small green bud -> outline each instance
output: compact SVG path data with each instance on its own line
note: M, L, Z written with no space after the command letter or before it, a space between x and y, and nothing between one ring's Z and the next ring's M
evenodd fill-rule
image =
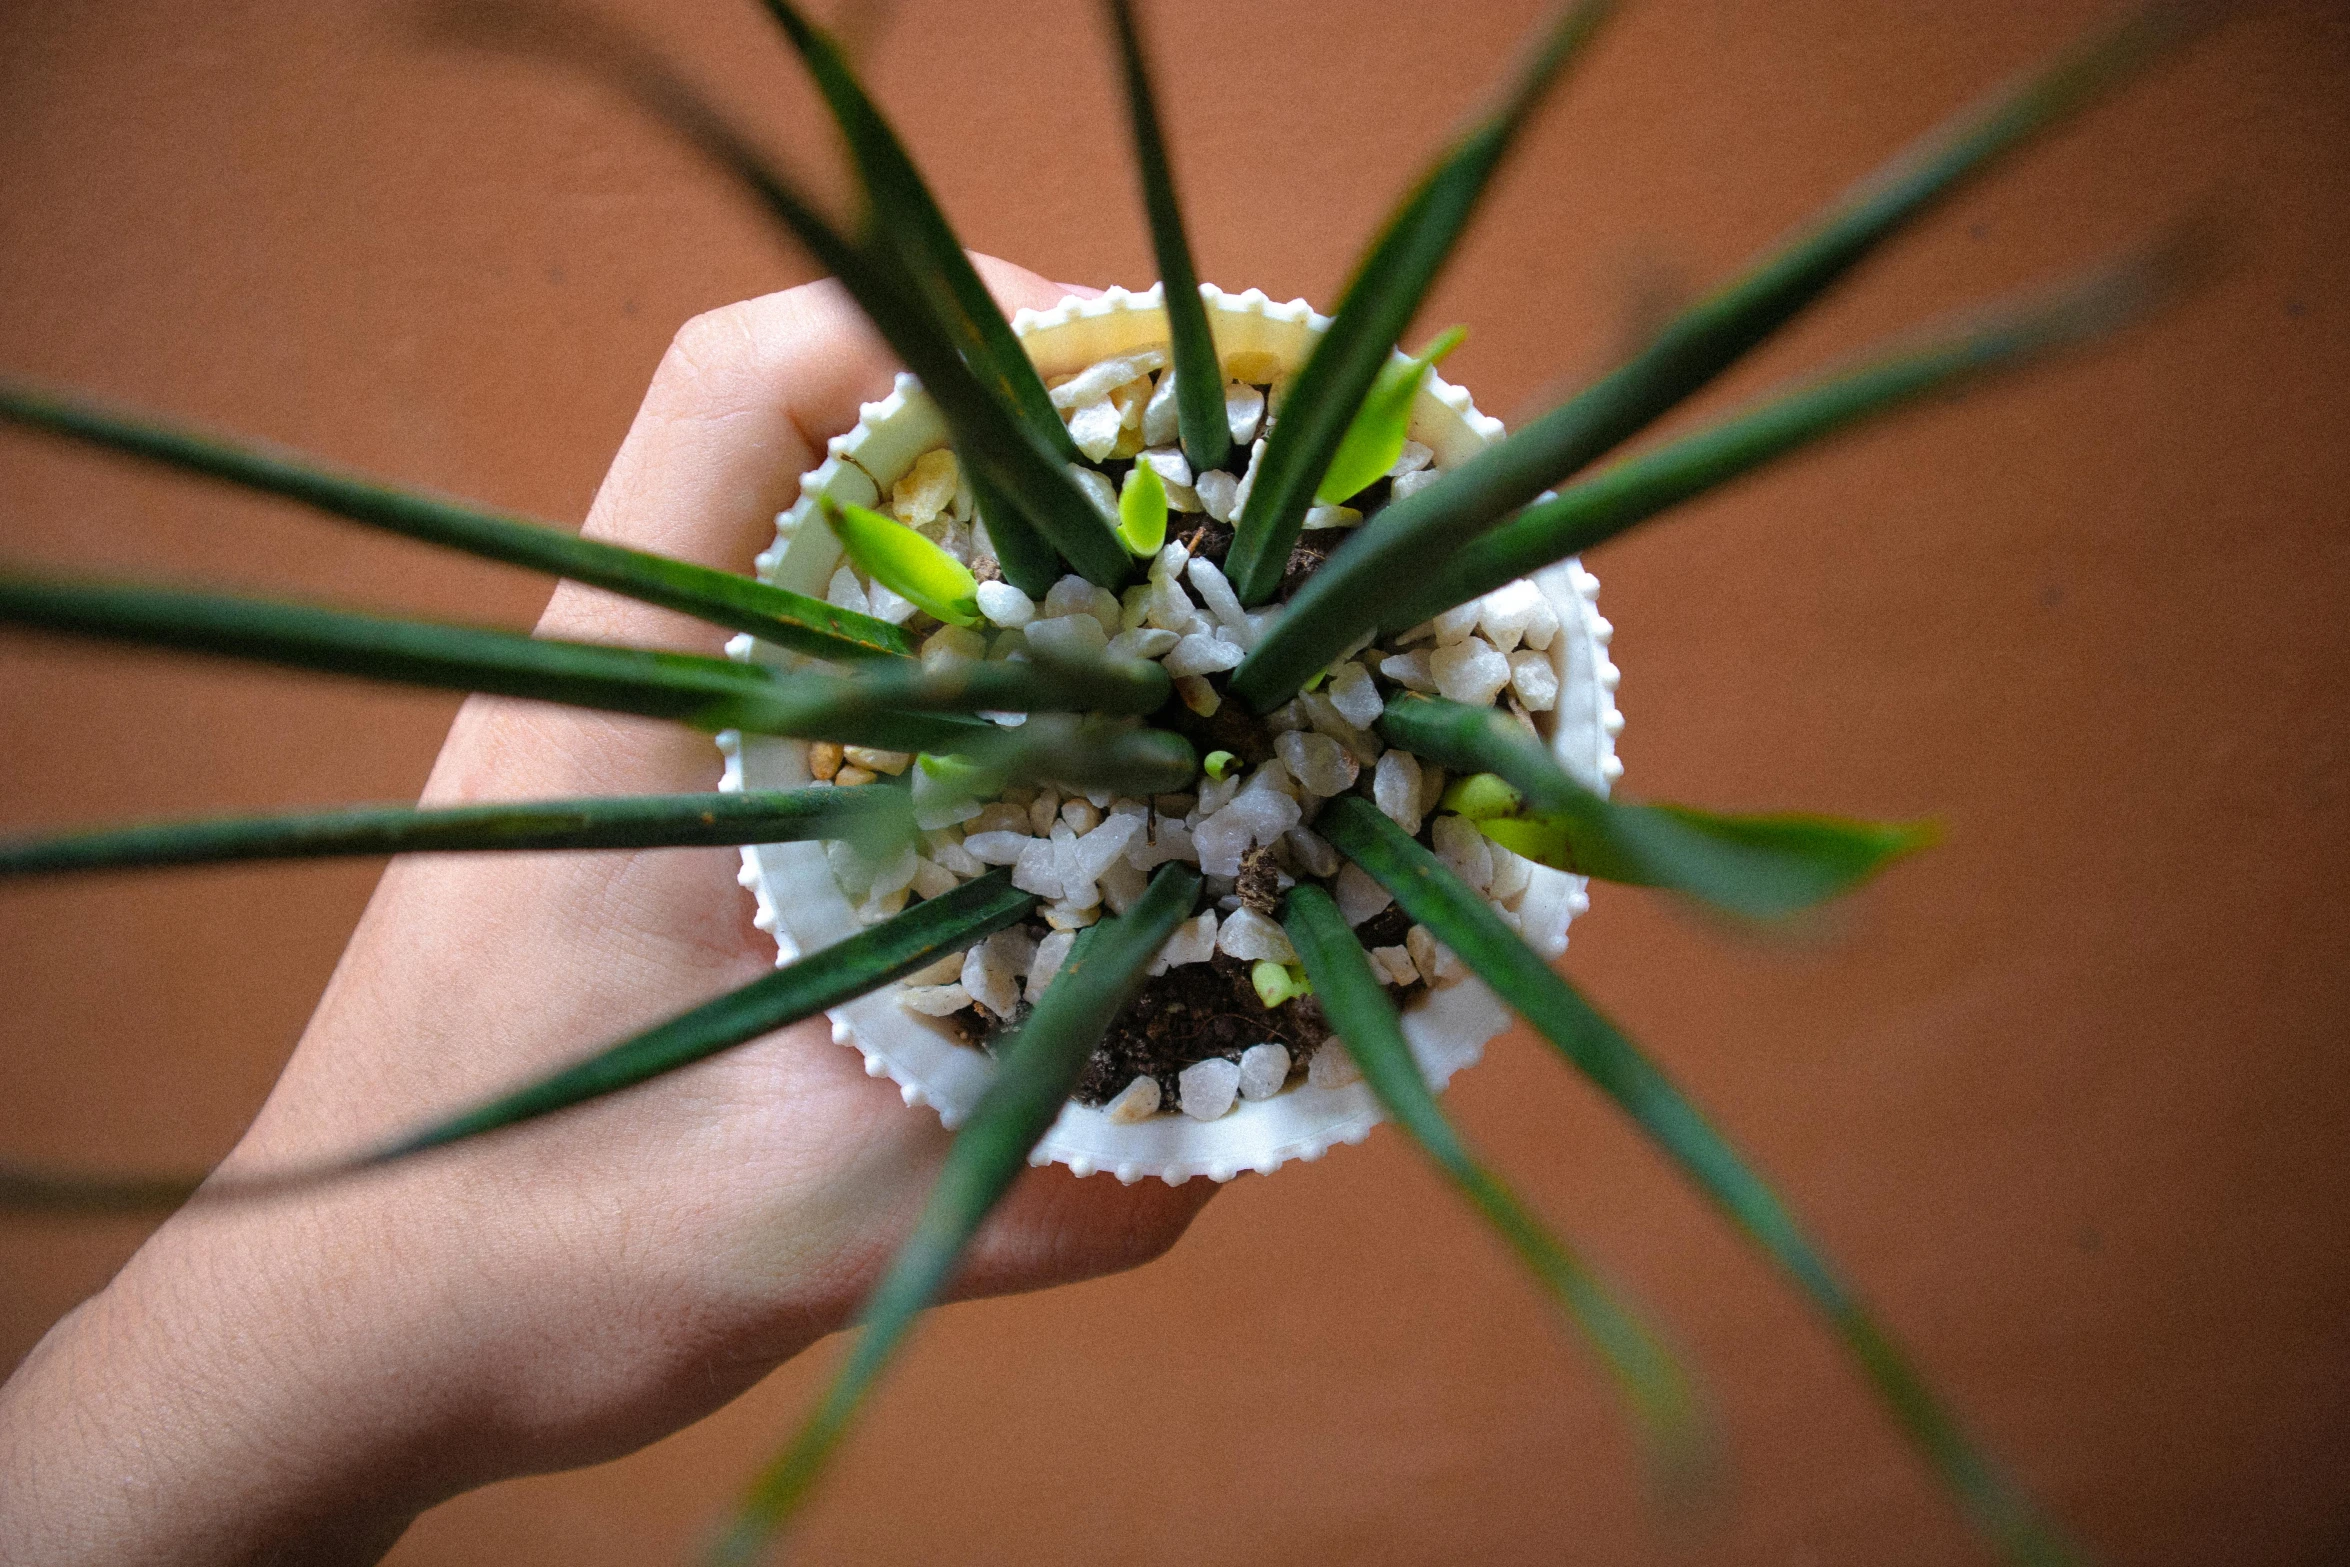
M1217 750L1209 753L1201 764L1202 771L1211 779L1220 781L1229 776L1237 762L1236 756L1227 750Z
M1495 773L1477 773L1457 779L1446 790L1440 802L1441 809L1478 821L1510 815L1516 812L1522 801L1521 793Z
M1251 968L1251 983L1262 1004L1269 1010L1289 1000L1312 994L1311 987L1300 967L1287 966L1271 960L1259 960Z

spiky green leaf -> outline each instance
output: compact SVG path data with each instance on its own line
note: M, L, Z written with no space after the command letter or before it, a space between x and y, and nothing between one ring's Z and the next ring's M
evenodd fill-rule
M1608 539L1674 505L1718 488L1767 463L1920 400L2093 341L2133 322L2175 291L2184 258L2167 250L2113 265L2052 295L1973 315L1966 325L1784 394L1649 453L1625 459L1533 506L1448 555L1435 571L1423 574L1382 617L1382 627L1399 630Z
M1034 441L1069 462L1079 455L1034 368L896 132L862 84L840 44L785 0L762 0L807 67L847 144L867 205L868 239L890 246L908 275L921 285L972 372L1016 416Z
M232 1200L300 1189L472 1139L633 1087L854 999L1030 915L1038 900L1009 886L1008 873L997 871L952 890L559 1070L452 1115L444 1116L357 1156L298 1168L213 1178L59 1172L0 1163L0 1211L146 1211L177 1206L203 1186L207 1200Z
M927 900L729 993L554 1073L457 1114L436 1120L338 1168L369 1168L499 1130L632 1087L878 989L1031 914L1037 899L1010 886L1008 871L995 871Z
M826 495L819 500L820 512L852 562L873 579L940 621L962 626L976 625L981 618L976 599L977 581L967 566L925 536L898 520L860 506L846 505Z
M1337 1038L1322 1048L1345 1048L1384 1109L1493 1228L1595 1352L1624 1394L1663 1469L1685 1472L1712 1448L1687 1377L1666 1348L1629 1307L1526 1207L1513 1191L1476 1159L1440 1108L1404 1038L1394 1006L1329 893L1308 883L1289 893L1283 924Z
M1465 339L1465 329L1456 326L1443 334L1418 355L1388 361L1381 369L1341 442L1314 496L1318 503L1341 506L1392 469L1406 445L1414 403L1429 371Z
M1562 482L1676 406L1811 303L1879 247L2005 153L2089 103L2192 29L2197 7L2166 3L2139 9L2029 78L1948 122L1892 159L1787 242L1669 323L1643 351L1571 399L1368 521L1287 606L1283 623L1235 676L1232 688L1261 712L1286 700L1301 683L1409 594L1418 564L1490 529L1543 490Z
M1800 1227L1779 1197L1657 1065L1504 925L1483 898L1365 800L1345 796L1329 802L1316 829L1391 893L1411 918L1426 926L1584 1075L1611 1098L1794 1282L1840 1339L1893 1418L1986 1538L2015 1562L2050 1564L2074 1559L2060 1535L1961 1428L1865 1306Z
M914 646L902 630L883 621L737 574L582 537L537 522L383 484L291 454L195 432L148 418L8 382L0 382L0 418L306 504L352 521L486 558L558 575L755 635L814 658L845 659L911 654Z
M1729 816L1669 805L1630 804L1602 797L1568 777L1543 742L1504 712L1427 697L1407 696L1390 702L1377 727L1392 744L1466 775L1448 790L1443 807L1471 817L1496 843L1554 868L1619 882L1675 890L1736 914L1759 918L1784 915L1848 890L1896 858L1932 841L1931 827L1792 815ZM1506 780L1508 797L1485 803L1470 798L1478 778Z
M1609 0L1582 0L1567 6L1544 28L1502 102L1455 139L1403 199L1359 261L1331 322L1290 388L1261 460L1224 567L1245 603L1261 603L1276 594L1309 503L1366 394L1459 239L1506 154L1552 83L1613 8Z
M849 237L668 64L622 32L567 12L556 26L533 5L492 3L451 10L445 15L449 32L473 42L572 63L619 89L761 206L840 282L936 403L976 491L986 489L990 534L1009 558L1033 559L1032 541L1008 546L1007 536L1030 527L1080 573L1104 586L1119 587L1128 575L1128 556L1070 475L1061 452L1030 433L1015 410L972 370L928 291L893 244Z
M282 859L443 852L590 850L731 845L822 839L858 840L912 830L911 810L903 788L879 787L630 796L425 808L383 805L269 816L155 823L30 840L0 841L0 877Z
M834 1450L862 1402L921 1312L945 1285L974 1233L1021 1172L1033 1147L1057 1117L1095 1045L1177 923L1190 914L1201 884L1197 872L1179 863L1160 868L1143 896L1128 913L1087 928L1025 1022L998 1050L995 1075L957 1135L924 1212L866 1305L857 1342L816 1409L783 1453L761 1474L714 1559L728 1563L749 1563L788 1520Z
M995 743L994 725L949 715L983 710L1148 713L1163 703L1171 686L1162 668L1147 660L980 662L953 659L927 668L910 660L879 661L838 674L782 672L719 658L538 638L500 630L366 616L308 606L161 589L0 578L0 622L414 685L491 693L683 721L704 728L794 735L906 751L948 752Z
M1146 49L1130 0L1106 0L1120 59L1136 161L1168 320L1181 446L1196 471L1222 467L1231 455L1231 436L1223 398L1223 375L1202 298L1161 129Z

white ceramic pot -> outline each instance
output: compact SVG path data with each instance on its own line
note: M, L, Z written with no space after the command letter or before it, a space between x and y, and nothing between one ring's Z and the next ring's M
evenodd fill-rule
M1383 1117L1367 1086L1359 1081L1333 1090L1300 1083L1267 1100L1243 1102L1213 1123L1169 1113L1132 1124L1113 1123L1102 1110L1069 1104L1031 1159L1065 1164L1081 1175L1107 1170L1128 1183L1150 1175L1173 1183L1203 1175L1222 1181L1245 1169L1268 1173L1290 1160L1314 1159L1336 1142L1358 1143ZM923 452L946 443L946 426L912 377L901 374L887 399L864 406L858 427L829 443L827 460L803 478L798 502L778 518L778 543L758 561L763 579L821 598L841 556L830 529L808 523L819 493L855 505L875 505ZM1612 742L1622 724L1613 700L1617 674L1605 651L1610 629L1593 606L1598 581L1570 559L1532 578L1556 607L1562 627L1550 650L1561 680L1556 711L1542 716L1556 756L1571 775L1603 791L1621 771ZM893 1079L908 1106L929 1106L952 1128L973 1106L994 1069L982 1051L958 1043L944 1022L904 1009L893 985L831 1011L835 1040L862 1051L869 1074ZM816 843L746 846L741 880L757 897L757 924L777 938L779 963L792 962L856 931L857 919ZM1157 287L1139 295L1120 290L1014 316L1013 328L1048 379L1168 339ZM1508 1024L1508 1013L1482 983L1472 978L1421 994L1403 1013L1404 1031L1432 1084L1440 1087ZM1272 354L1287 374L1298 368L1327 320L1301 301L1277 304L1255 289L1236 296L1202 286L1220 358L1252 349ZM1411 436L1434 450L1439 467L1456 466L1502 433L1501 423L1477 411L1466 391L1430 375L1415 407ZM727 789L789 789L809 782L804 741L729 734L721 737ZM1568 922L1588 905L1582 879L1538 867L1520 914L1528 942L1551 958L1564 950ZM738 656L789 668L798 656L744 636L731 649Z

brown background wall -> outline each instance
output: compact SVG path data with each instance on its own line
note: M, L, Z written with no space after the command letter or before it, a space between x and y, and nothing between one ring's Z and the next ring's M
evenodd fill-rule
M1796 941L1757 946L1625 891L1602 890L1569 963L1757 1153L1992 1443L2113 1561L2308 1563L2350 1553L2350 1269L2343 1252L2346 678L2350 29L2335 6L2264 7L1945 213L1708 401L1714 407L1907 322L2127 244L2217 190L2243 221L2241 266L2181 312L2096 357L1872 433L1709 502L1596 558L1619 637L1631 786L1664 798L1943 816L1950 840ZM812 1559L880 1562L1969 1561L1972 1547L1790 1295L1545 1051L1512 1036L1451 1097L1472 1136L1661 1313L1708 1373L1736 1445L1738 1491L1715 1531L1677 1542L1653 1528L1607 1395L1495 1249L1392 1136L1227 1192L1174 1257L1137 1275L1031 1299L956 1307L934 1320L812 1515ZM372 5L15 2L0 29L0 364L552 518L577 520L669 334L689 313L807 276L724 192L605 99L540 72L421 50ZM1522 415L1620 349L1647 295L1711 281L1928 122L2103 13L2100 3L1636 3L1532 142L1422 322L1472 326L1453 368L1494 412ZM176 875L0 893L0 1148L22 1156L176 1164L226 1150L296 1036L376 873L366 865ZM1388 196L1507 54L1535 6L1167 0L1154 7L1204 275L1327 303ZM411 795L423 778L451 701L0 640L0 826ZM877 61L878 81L971 243L1065 278L1142 285L1151 277L1091 6L908 0ZM543 582L9 436L0 439L0 550L7 560L170 577L527 624ZM676 1560L829 1369L823 1349L707 1424L610 1470L497 1487L431 1515L394 1554L401 1565ZM806 91L750 6L633 7L780 140L823 147ZM137 1244L135 1226L0 1222L0 1354L12 1360Z

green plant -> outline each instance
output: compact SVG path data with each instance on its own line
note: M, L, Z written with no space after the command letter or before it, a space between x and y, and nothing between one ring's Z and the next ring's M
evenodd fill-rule
M1023 776L1149 794L1188 782L1193 750L1176 731L1129 723L1171 711L1168 678L1146 661L922 662L900 625L794 594L237 449L14 387L0 403L11 419L302 499L360 521L630 593L843 665L836 673L797 672L147 590L13 580L0 587L0 614L17 624L898 751L922 753L916 776L977 796ZM1399 631L1866 415L2103 331L2162 289L2172 264L2159 256L1880 359L1536 498L1575 476L1760 340L1931 200L2117 72L2167 28L2159 17L2136 20L1895 167L1740 281L1695 306L1624 367L1479 459L1375 513L1272 622L1225 691L1263 713L1290 701L1369 631ZM1077 455L1065 425L879 116L825 35L774 5L847 135L867 208L852 226L830 220L656 64L613 44L587 56L735 176L847 284L943 409L1007 580L1040 597L1069 569L1105 587L1124 587L1151 535L1146 497L1114 532L1064 465ZM1930 1461L1996 1541L2022 1559L2061 1549L1947 1418L1777 1203L1674 1089L1423 849L1366 806L1338 799L1329 835L1624 1106L1826 1311ZM1394 349L1519 126L1605 10L1585 4L1551 27L1501 107L1447 149L1377 237L1312 359L1291 385L1235 531L1228 576L1248 604L1273 602L1306 513L1349 444L1383 445L1375 407ZM1683 891L1741 913L1776 913L1838 891L1912 843L1901 831L1610 805L1576 786L1508 726L1405 698L1380 720L1397 742L1514 790L1470 803L1487 836L1577 870ZM1025 1025L1003 1044L998 1085L967 1127L929 1220L882 1292L836 1392L760 1491L737 1546L747 1552L803 1491L864 1389L1062 1099L1085 1052L1197 890L1172 868L1123 916L1092 927ZM912 785L754 800L716 798L167 828L7 849L0 868L23 872L278 853L742 841L904 830L926 803ZM1399 1062L1354 938L1303 888L1288 914L1305 967L1389 1109L1533 1265L1671 1451L1701 1447L1683 1380L1628 1311L1473 1160ZM377 1163L606 1093L920 968L1028 911L1030 897L983 877L797 967L622 1044L583 1068L360 1157ZM1183 448L1202 472L1232 458L1210 391L1224 380L1192 289L1168 291ZM1161 273L1178 284L1191 277L1132 16L1114 5ZM148 1187L49 1184L23 1177L26 1201L148 1196ZM995 730L972 715L1000 709L1097 715L1076 725ZM954 582L925 609L963 614ZM1397 563L1433 557L1443 569L1414 576Z

